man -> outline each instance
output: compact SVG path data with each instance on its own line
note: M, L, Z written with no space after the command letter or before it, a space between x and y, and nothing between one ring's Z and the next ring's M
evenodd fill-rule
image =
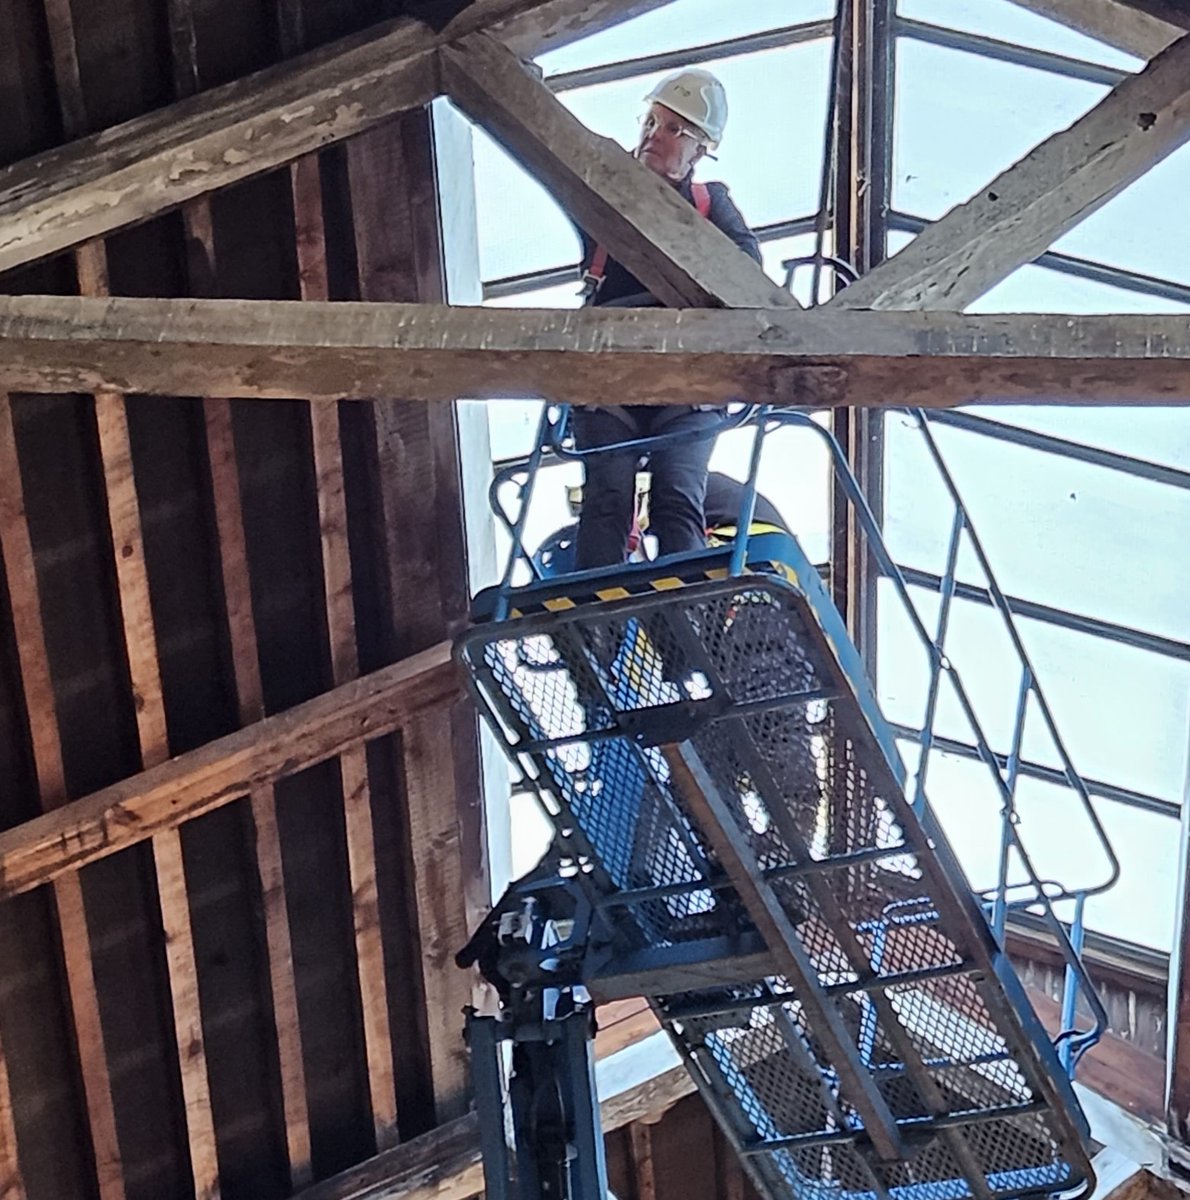
M575 413L576 446L585 450L663 434L688 435L646 450L652 475L650 526L662 555L694 551L705 546L704 498L707 468L720 411L708 406L655 406L628 404L609 408L581 409ZM722 183L694 184L694 166L720 144L727 116L726 96L720 81L703 69L677 71L659 83L646 98L648 106L635 155L642 163L676 189L758 263L762 262L759 245ZM576 569L583 570L623 562L634 517L636 468L643 452L639 449L623 449L594 454L585 460L584 502L577 536ZM580 230L587 273L589 305L645 308L659 303L623 265L609 258Z

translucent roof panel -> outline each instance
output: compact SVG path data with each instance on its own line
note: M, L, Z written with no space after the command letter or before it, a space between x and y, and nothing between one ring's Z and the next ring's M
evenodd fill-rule
M1190 417L1184 407L1057 406L975 405L967 410L979 416L1162 466L1166 466L1190 473Z
M1172 899L1178 876L1178 824L1168 818L1101 800L1094 805L1121 863L1120 878L1113 888L1088 900L1086 924L1100 932L1168 952L1172 946L1175 908ZM983 889L995 885L994 852L999 846L1000 822L986 767L976 761L945 754L934 756L930 769L930 792L945 831L974 888ZM1067 791L1027 779L1020 786L1020 819L1038 870L1065 880L1094 883L1104 878L1104 862L1089 822L1081 814Z
M1158 482L1094 463L934 423L933 428L1003 591L1057 611L1057 620L1018 618L1018 630L1076 769L1112 788L1139 793L1175 812L1184 795L1190 715L1190 629L1186 545L1190 543L1190 492L1177 477ZM1103 96L1106 86L900 37L898 43L894 210L933 221L966 199L1051 134L1068 126ZM1180 313L1190 311L1176 285L1190 276L1178 222L1190 158L1179 152L1066 236L1054 249L1093 265L1025 265L969 307L969 312ZM1178 826L1169 816L1101 798L1095 802L1123 863L1120 883L1087 908L1090 927L1162 949L1170 949ZM1190 468L1190 416L1185 409L1052 406L976 406L978 416L1171 467ZM944 573L952 507L917 434L905 418L886 422L885 531L898 562L937 575ZM1009 749L1022 667L997 613L962 597L953 602L947 653L961 675L992 746L1002 754ZM977 887L995 880L1000 800L984 765L951 755L931 761L928 792ZM1030 778L1021 784L1022 830L1043 871L1081 887L1104 875L1104 859L1070 789ZM900 0L901 15L1128 70L1137 64L1002 0ZM878 690L892 720L920 727L927 706L928 660L886 586L878 597ZM1045 769L1062 765L1058 751L1031 704L1022 753ZM970 745L975 736L957 698L944 687L938 710L938 731ZM1146 649L1076 624L1081 617L1157 636ZM915 608L932 631L941 604L937 590L911 588ZM988 583L968 543L958 559L958 579L981 586ZM894 253L912 238L899 230L889 237ZM1145 274L1171 281L1153 292ZM1096 263L1133 275L1108 278Z
M985 58L900 37L897 42L896 103L892 199L893 208L933 220L970 196L1056 131L1065 128L1095 104L1108 89L1104 86Z
M481 279L489 280L541 270L578 261L580 242L572 224L546 189L487 134L476 127L474 146L475 178Z
M699 47L716 42L831 17L834 11L834 0L748 0L748 4L730 4L720 0L676 0L669 4L601 32L540 56L536 61L549 75L615 62L636 59L649 55Z
M1186 545L1190 544L1190 492L959 429L932 428L1003 590L1033 601L1190 643L1190 607L1185 598L1187 579ZM944 564L949 509L926 483L933 477L922 438L900 417L886 422L890 471L887 510L887 535L894 553L903 561L936 571ZM928 504L942 518L926 523L918 514Z
M1055 251L1190 285L1190 247L1187 243L1181 206L1168 203L1170 197L1190 195L1190 146L1185 146L1148 172L1053 245Z
M1139 70L1144 64L1141 60L1018 5L1000 0L898 0L897 9L899 16L996 39L1017 45L1128 71Z

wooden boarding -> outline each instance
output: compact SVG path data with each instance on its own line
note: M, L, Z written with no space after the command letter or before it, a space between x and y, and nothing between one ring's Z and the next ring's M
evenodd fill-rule
M142 221L208 193L267 171L431 101L437 94L437 47L451 39L502 21L521 53L529 53L574 29L576 18L574 0L477 0L439 34L418 19L402 17L293 60L240 79L0 170L0 272ZM622 18L605 1L601 16L605 24Z

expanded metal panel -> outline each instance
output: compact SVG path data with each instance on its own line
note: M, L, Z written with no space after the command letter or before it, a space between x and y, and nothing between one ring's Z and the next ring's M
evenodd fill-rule
M462 643L461 656L514 753L558 806L558 827L590 869L589 880L629 947L651 947L660 962L667 947L710 935L766 932L773 972L753 981L695 993L652 996L654 1005L758 1185L771 1199L799 1196L936 1199L1025 1196L1073 1189L1092 1180L1081 1115L1055 1054L962 878L948 875L904 797L897 754L835 611L815 578L798 587L787 579L756 575L710 583L643 582L644 594L588 604L554 594L539 612L476 630ZM671 747L679 743L699 766L722 817L717 831L671 780ZM733 836L730 856L715 855L727 824ZM780 935L756 914L775 913Z

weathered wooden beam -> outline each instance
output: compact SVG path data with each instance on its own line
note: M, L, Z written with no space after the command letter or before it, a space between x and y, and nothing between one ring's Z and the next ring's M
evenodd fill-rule
M657 1200L657 1185L651 1126L643 1122L637 1122L629 1126L630 1145L633 1174L637 1184L637 1200Z
M1190 14L1180 24L1144 12L1124 0L1013 0L1017 5L1064 24L1086 35L1144 59L1150 59L1190 28Z
M40 804L44 811L53 810L68 800L60 732L41 611L41 600L27 521L10 399L0 394L0 566L5 574ZM99 1195L102 1200L122 1200L125 1194L120 1150L80 878L74 873L56 879L53 888L62 950L64 973L70 1004ZM2 1092L7 1078L0 1051L0 1114L10 1108ZM15 1152L11 1161L14 1175L20 1175ZM0 1155L5 1138L0 1130Z
M479 784L472 765L477 752L455 737L458 714L449 703L413 718L403 729L399 744L403 807L409 845L406 929L416 929L415 960L418 964L433 1111L419 1116L440 1123L465 1113L469 1104L468 1058L463 1038L463 1009L473 1002L473 976L454 967L453 955L469 936L468 900L478 891L486 910L490 897L483 840L473 803ZM455 419L451 405L425 406L394 398L379 398L367 407L365 422L379 490L377 542L382 610L391 635L388 651L399 657L453 636L466 622L467 601L463 523ZM348 142L346 157L359 298L371 301L442 301L444 257L437 192L438 167L431 114L423 109ZM472 744L476 738L474 710L468 706Z
M526 58L550 51L618 24L670 4L674 0L547 0L534 8L495 22L490 31L520 56Z
M897 254L832 300L832 307L880 309L963 309L1019 267L1032 261L1055 241L1190 139L1190 37L1184 37L1159 54L1140 74L1125 79L1096 106L1067 129L1052 136L968 200L931 225Z
M535 396L594 405L619 403L626 397L657 404L722 403L730 399L825 406L848 403L856 397L885 406L949 406L977 399L1061 403L1185 403L1190 401L1190 319L1165 315L1088 316L968 315L937 312L634 310L487 310L426 305L119 299L29 296L0 298L0 386L14 391L55 393L110 388L129 392L323 400L393 394L426 401Z
M196 197L266 171L423 104L438 95L436 50L448 40L501 22L525 54L573 35L577 18L574 0L476 0L439 33L417 19L401 17L300 57L0 170L0 272L154 216ZM641 5L627 6L622 17L610 0L603 0L597 17L605 24L632 14Z
M1163 1063L1158 1056L1112 1032L1108 1032L1080 1058L1078 1077L1083 1084L1125 1112L1145 1122L1160 1122L1162 1114ZM1049 1034L1055 1036L1062 1031L1061 1003L1034 987L1027 987L1026 991L1035 1011Z
M95 419L113 553L114 571L142 764L149 768L169 757L168 731L125 401L123 394L103 388L94 394ZM167 830L151 840L157 895L190 1168L197 1199L219 1200L219 1170L188 896L180 836L176 830ZM73 16L69 0L51 0L47 7L53 61L64 132L69 137L80 137L91 129L80 73ZM78 286L82 295L105 296L110 294L106 248L99 240L77 246L74 255ZM64 912L76 921L85 919L81 885L76 896L68 898ZM107 1195L123 1196L123 1179L113 1183L109 1166ZM94 980L80 975L72 987L73 997ZM93 1035L101 1035L96 1001ZM56 880L55 892L63 895L64 881Z
M589 131L517 56L489 34L464 37L441 51L442 83L453 100L527 166L574 218L667 305L702 307L798 307L796 300L772 281L716 227L704 219L668 185L614 143Z
M0 834L0 898L21 893L184 822L341 753L346 747L393 732L413 714L457 694L458 679L450 660L450 647L443 644L275 715Z
M1138 1168L1135 1172L1108 1190L1102 1190L1101 1200L1175 1200L1183 1194L1175 1184L1158 1176L1148 1169Z

